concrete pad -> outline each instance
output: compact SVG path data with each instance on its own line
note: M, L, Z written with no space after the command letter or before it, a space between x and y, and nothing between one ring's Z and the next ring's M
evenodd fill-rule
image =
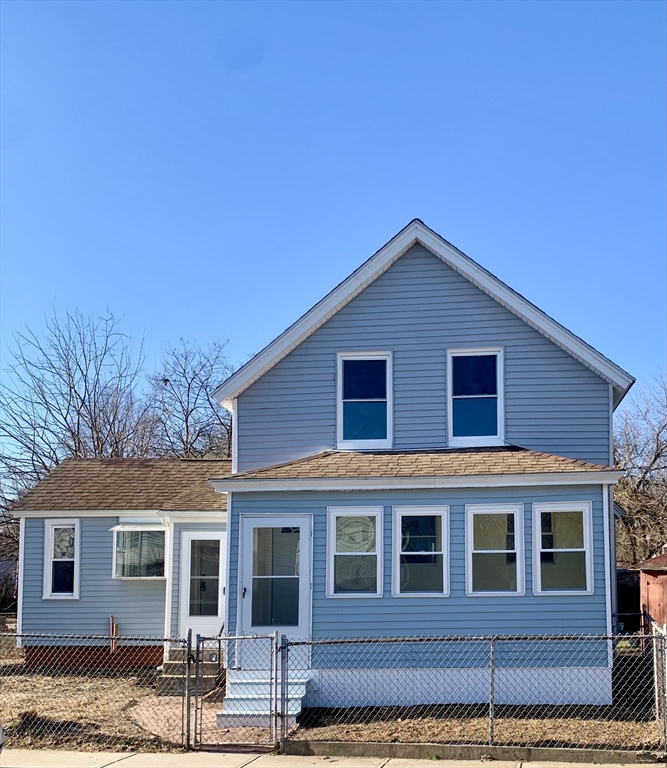
M239 752L191 752L187 753L151 753L135 754L128 760L113 766L112 768L241 768L246 765L255 765L258 757L257 753Z
M380 768L387 763L387 758L355 757L298 756L292 755L264 754L250 765L254 768L324 768L335 765L339 768Z
M0 768L102 768L118 761L132 757L133 753L103 752L80 752L57 750L41 750L7 749L0 754Z
M484 761L438 760L437 764L439 768L517 768L518 765L516 761ZM391 758L386 764L386 768L415 768L416 765L420 768L425 768L425 761L421 759ZM526 764L526 768L533 768L534 763ZM552 764L560 766L558 768L563 768L563 764Z

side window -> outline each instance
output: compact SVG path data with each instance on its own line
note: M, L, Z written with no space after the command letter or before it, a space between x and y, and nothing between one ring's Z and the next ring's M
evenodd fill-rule
M501 349L479 349L475 350L448 350L447 382L448 444L454 446L469 446L502 445L504 436L503 373L503 358Z
M337 371L337 444L339 448L392 448L392 355L388 352L381 353L339 353Z
M533 505L533 538L534 542L533 573L533 592L537 594L562 593L593 593L592 515L590 502L579 503L545 503Z
M45 520L44 552L44 574L43 599L79 599L79 577L80 543L79 520Z
M114 568L113 577L117 579L139 579L164 578L165 546L165 531L162 527L120 525L113 528L114 536Z
M427 507L393 507L394 534L393 538L392 595L397 596L440 596L449 594L448 575L448 524L449 510L447 506Z
M328 509L327 551L327 596L332 597L369 597L382 595L382 507L338 507Z
M523 540L523 505L466 505L467 595L501 595L524 594Z

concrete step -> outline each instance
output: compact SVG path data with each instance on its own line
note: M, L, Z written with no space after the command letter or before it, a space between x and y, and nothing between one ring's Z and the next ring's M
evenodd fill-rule
M216 719L216 724L218 728L222 730L240 727L253 727L271 729L273 725L273 718L266 714L241 713L233 714L226 714L223 712L217 714ZM287 729L293 728L296 723L296 716L289 716L287 719ZM280 728L280 720L277 727Z
M267 681L228 681L226 690L228 695L268 698L272 695L271 684ZM309 680L292 681L290 678L289 685L289 693L290 699L300 699L306 695L306 687ZM277 694L280 698L280 683L278 683L278 690Z
M183 695L185 691L185 685L186 675L162 675L157 678L157 695L164 696ZM199 678L199 691L202 693L208 693L216 687L218 679L216 675L208 675ZM194 696L196 682L193 675L191 681L191 690Z
M183 662L170 660L162 664L162 673L166 675L175 675L179 674L184 675L187 669L187 665ZM199 665L199 668L204 675L214 675L218 674L219 670L224 674L224 668L219 666L216 662L204 662ZM195 666L193 663L190 668L193 676L195 672Z
M222 714L262 714L269 715L272 708L272 702L270 697L233 696L225 695L223 702L222 709ZM288 705L288 713L295 716L301 713L302 705L302 698L290 698Z

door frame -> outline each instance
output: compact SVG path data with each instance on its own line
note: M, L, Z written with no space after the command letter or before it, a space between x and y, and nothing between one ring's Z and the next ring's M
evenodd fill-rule
M178 609L178 624L179 636L185 637L187 631L188 611L189 601L191 541L196 540L220 540L219 584L218 601L219 612L217 619L219 625L215 632L217 633L225 620L226 614L226 591L227 565L225 561L227 557L227 531L198 531L194 529L183 529L180 533L180 541Z
M287 519L298 519L306 524L308 531L305 541L300 541L300 558L307 557L309 568L308 598L307 602L308 610L308 618L304 624L308 639L312 638L313 604L313 528L314 522L312 513L240 513L239 518L239 540L238 555L237 588L236 635L244 635L243 612L243 598L242 594L243 586L245 561L244 563L245 542L244 537L245 521L249 520L259 522L266 523L266 527L271 527L270 521L283 521Z

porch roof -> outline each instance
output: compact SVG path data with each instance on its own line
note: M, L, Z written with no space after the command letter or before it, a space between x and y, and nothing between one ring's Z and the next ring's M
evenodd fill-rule
M110 510L135 511L225 511L227 507L227 494L217 493L208 481L210 477L231 472L231 460L135 459L83 459L71 458L65 460L16 503L12 511L16 513L39 511L49 512Z

